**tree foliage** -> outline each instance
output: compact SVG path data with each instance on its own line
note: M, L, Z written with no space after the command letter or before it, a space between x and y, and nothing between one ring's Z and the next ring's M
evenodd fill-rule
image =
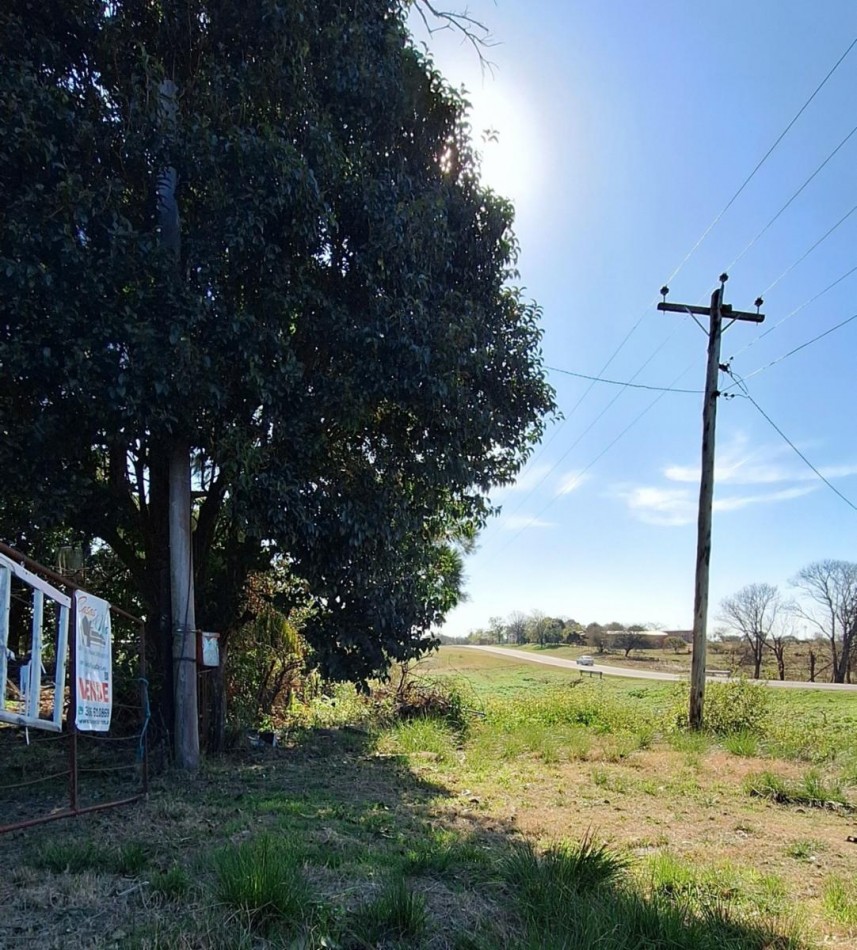
M0 531L30 545L55 526L105 540L127 568L154 624L164 632L168 457L176 442L192 446L195 475L194 548L202 625L237 624L244 577L278 557L308 588L313 605L304 632L328 674L362 678L425 649L424 633L456 602L461 586L461 548L490 514L487 491L515 476L553 406L540 366L538 312L513 286L516 248L510 203L483 188L467 134L465 105L406 34L403 2L183 0L163 5L134 0L79 0L54 6L9 0L0 17L0 365L0 457L5 479ZM156 209L158 174L167 165L177 168L181 242L180 272L159 238ZM174 128L160 123L158 91L164 78L176 82L178 109Z

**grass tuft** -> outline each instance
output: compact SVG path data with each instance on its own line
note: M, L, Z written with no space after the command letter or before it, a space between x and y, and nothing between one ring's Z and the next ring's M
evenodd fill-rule
M825 883L822 902L825 913L829 918L839 924L849 927L857 927L857 883L852 879L846 880L837 876L831 876Z
M275 920L294 925L305 921L312 906L311 895L302 871L302 855L289 841L275 841L266 835L240 845L227 847L215 856L214 865L217 881L216 895L220 902L244 914L252 926L262 929Z
M425 932L427 923L427 912L424 898L410 889L401 876L389 881L375 898L357 910L353 915L350 928L353 937L373 946L392 940L411 943L419 939Z
M155 872L150 879L150 888L151 892L160 896L167 900L179 900L183 898L189 893L191 884L190 877L185 869L177 865L173 865L166 872Z

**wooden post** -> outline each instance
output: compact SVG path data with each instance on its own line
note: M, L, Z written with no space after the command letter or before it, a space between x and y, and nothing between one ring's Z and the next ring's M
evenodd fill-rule
M199 766L199 739L198 722L195 606L191 534L189 446L179 443L173 450L170 459L169 490L170 579L173 641L175 757L178 768L194 770Z
M689 724L692 729L702 729L707 645L707 613L708 609L715 454L716 417L722 325L721 309L722 286L714 291L711 297L708 354L704 401L696 565L689 717Z
M720 348L724 315L732 321L764 322L764 314L734 311L731 306L723 304L723 288L728 277L725 273L720 276L721 285L712 294L708 311L696 305L666 303L669 287L662 287L664 301L657 306L660 311L686 313L692 316L707 314L709 319L707 367L703 411L703 427L698 522L690 696L688 720L691 728L697 730L703 728L709 586L714 478L716 417L720 363ZM764 302L759 298L756 302L757 309Z

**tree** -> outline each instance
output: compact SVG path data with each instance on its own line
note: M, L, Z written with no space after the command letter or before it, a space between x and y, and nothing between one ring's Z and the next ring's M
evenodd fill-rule
M507 618L506 629L509 643L522 643L526 641L527 622L527 617L519 611L515 611Z
M165 702L172 691L168 508L169 461L175 446L188 446L193 464L193 549L199 625L225 631L239 625L244 579L278 561L308 589L312 605L304 632L325 674L362 680L431 646L426 634L459 599L462 581L461 552L489 516L488 490L510 481L528 456L554 403L540 367L538 309L511 286L517 250L510 204L481 186L462 100L409 40L402 4L181 0L174 5L92 0L46 7L10 0L0 12L0 331L0 461L5 472L0 531L36 547L57 526L106 542L125 565L144 604ZM158 218L156 197L165 168L176 169L182 232L179 268ZM167 79L179 89L177 122L164 133L157 91Z
M839 560L823 560L811 564L801 570L792 582L814 606L805 606L798 604L796 608L798 615L815 627L826 641L830 656L832 681L836 683L846 682L857 630L857 564Z
M615 645L624 651L624 656L627 657L632 650L642 649L649 643L644 631L640 630L631 630L630 628L622 632L617 633L614 638Z
M753 679L759 679L763 656L770 643L770 636L782 607L781 599L776 586L764 583L745 586L733 596L722 601L720 607L720 618L739 634L745 642L753 661Z
M674 654L684 653L687 647L687 643L679 637L672 636L665 638L664 647L673 650Z
M607 646L607 637L605 633L605 629L598 623L592 621L585 629L585 633L588 640L597 650L599 654L604 653Z

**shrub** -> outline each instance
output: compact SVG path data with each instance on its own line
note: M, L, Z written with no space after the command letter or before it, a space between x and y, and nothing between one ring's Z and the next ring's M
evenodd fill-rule
M704 708L704 726L707 731L718 736L727 736L737 733L759 736L764 734L768 723L769 695L765 687L742 678L723 683L710 683L706 685ZM682 683L676 689L667 717L667 727L671 730L688 728L689 683Z

